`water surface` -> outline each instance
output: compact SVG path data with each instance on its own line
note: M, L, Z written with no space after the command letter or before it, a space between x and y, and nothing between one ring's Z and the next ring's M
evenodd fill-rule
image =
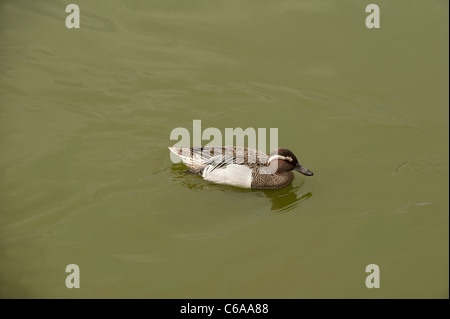
M371 1L199 1L76 1L81 10L81 29L65 28L67 1L3 0L0 9L0 296L39 298L363 298L448 298L449 266L449 241L448 1L376 1L381 10L381 29L370 30L365 27L365 7ZM183 174L184 166L171 163L167 147L176 143L168 138L175 127L191 128L195 119L202 120L202 128L279 128L279 145L291 149L315 175L310 178L297 174L292 185L279 190L247 190L211 184L195 176ZM81 269L81 289L66 289L65 265L76 263ZM381 269L381 289L365 288L365 266L374 263Z

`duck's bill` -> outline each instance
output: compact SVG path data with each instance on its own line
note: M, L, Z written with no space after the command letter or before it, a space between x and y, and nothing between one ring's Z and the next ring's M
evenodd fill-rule
M294 169L296 171L304 175L309 176L313 176L313 172L306 168L298 164L297 165Z

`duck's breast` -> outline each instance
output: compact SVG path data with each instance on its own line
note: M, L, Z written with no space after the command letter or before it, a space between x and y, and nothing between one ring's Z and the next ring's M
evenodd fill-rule
M217 168L213 169L213 167L208 165L204 168L202 176L206 180L216 183L229 185L246 188L251 188L252 180L252 170L248 166L235 164L230 164L223 168Z

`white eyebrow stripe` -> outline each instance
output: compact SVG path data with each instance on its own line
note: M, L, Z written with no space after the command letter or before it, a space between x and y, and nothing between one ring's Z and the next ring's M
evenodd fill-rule
M284 157L286 156L276 155L271 155L273 156L269 157L268 162L269 164L272 160L277 159L286 160L290 162L294 161L293 160L292 157L288 156Z

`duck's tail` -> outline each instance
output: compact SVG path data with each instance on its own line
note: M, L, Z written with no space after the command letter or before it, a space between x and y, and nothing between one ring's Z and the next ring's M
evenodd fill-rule
M199 173L204 168L205 164L209 158L206 154L203 154L203 147L188 148L170 147L169 146L169 150L174 154L180 157L182 161L191 171L195 173Z

